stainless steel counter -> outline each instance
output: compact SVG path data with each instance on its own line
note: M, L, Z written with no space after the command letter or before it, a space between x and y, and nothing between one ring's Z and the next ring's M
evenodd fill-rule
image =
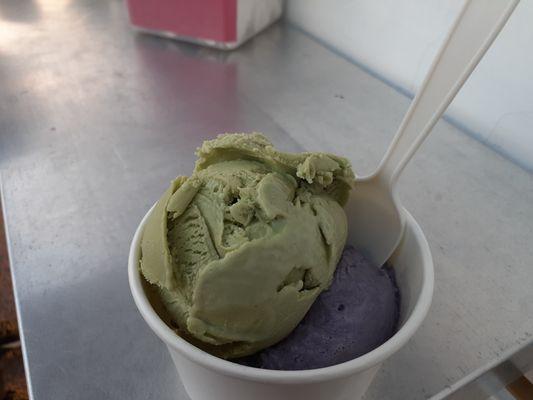
M350 158L358 172L367 173L378 163L410 100L295 29L278 24L234 53L218 52L138 34L129 29L122 0L0 1L0 169L11 260L30 389L33 399L187 399L164 346L149 330L136 310L127 286L126 263L129 242L138 221L175 175L190 173L194 160L193 150L204 140L226 131L264 131L280 148L336 151ZM533 324L533 177L445 122L440 122L401 180L402 199L426 232L437 268L435 299L427 320L411 342L383 366L366 399L407 399L440 398L532 342Z

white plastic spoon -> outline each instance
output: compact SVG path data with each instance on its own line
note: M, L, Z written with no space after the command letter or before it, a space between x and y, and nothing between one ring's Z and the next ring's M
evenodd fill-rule
M405 215L397 194L396 183L401 172L457 93L492 43L514 10L520 0L466 0L465 4L447 36L419 90L414 99L383 159L374 173L358 180L346 207L349 219L354 222L356 229L350 229L348 242L365 251L376 265L382 265L390 256L402 238L405 222Z

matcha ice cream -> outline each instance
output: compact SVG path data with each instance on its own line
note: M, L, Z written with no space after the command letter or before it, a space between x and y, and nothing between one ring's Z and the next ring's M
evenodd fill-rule
M197 153L198 161L191 177L177 177L157 203L146 224L142 240L141 270L146 280L157 287L159 297L179 334L208 351L226 358L245 356L272 345L287 336L303 318L319 294L329 286L347 237L347 220L342 207L353 182L353 174L347 160L330 154L316 153L291 154L280 152L261 134L228 134L204 143Z

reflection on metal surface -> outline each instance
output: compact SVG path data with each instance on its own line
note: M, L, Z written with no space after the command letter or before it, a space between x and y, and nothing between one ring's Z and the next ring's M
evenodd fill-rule
M202 49L197 46L183 45L179 47L170 43L163 39L151 37L144 35L136 35L135 40L136 56L145 73L142 78L145 82L145 87L152 92L152 97L155 101L150 105L154 114L154 118L164 120L181 119L176 122L176 127L185 122L183 118L192 122L207 117L214 118L227 121L213 133L224 133L224 126L237 126L240 111L237 87L237 77L238 71L235 63L224 61L226 57L219 57L220 52L214 53ZM179 134L205 137L206 132L191 130L182 130ZM181 94L181 99L176 102L176 93Z

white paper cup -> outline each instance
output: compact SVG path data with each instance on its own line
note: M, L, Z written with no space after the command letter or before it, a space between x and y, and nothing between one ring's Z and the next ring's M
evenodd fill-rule
M192 400L356 400L361 398L371 382L381 363L405 345L420 326L430 307L433 291L434 277L432 256L426 239L420 227L411 215L404 210L406 217L406 228L404 238L391 260L396 272L397 281L401 292L401 306L400 327L397 333L383 344L369 353L347 362L326 368L300 371L283 371L265 370L243 366L212 356L189 343L177 335L156 313L147 296L139 269L140 244L143 228L151 209L145 216L138 227L131 244L128 269L130 287L135 302L141 314L154 333L166 344L184 386Z

